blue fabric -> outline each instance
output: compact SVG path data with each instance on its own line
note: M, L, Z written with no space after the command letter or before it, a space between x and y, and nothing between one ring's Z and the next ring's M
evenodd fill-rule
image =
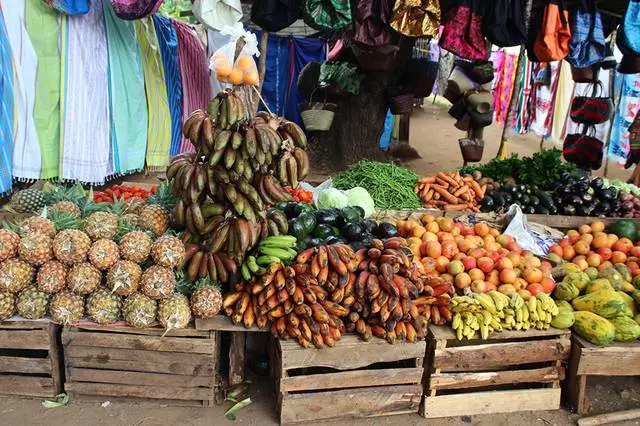
M14 80L10 46L4 21L1 10L0 11L0 195L10 191L12 187L12 158L14 119Z
M44 0L48 5L59 12L70 16L81 15L88 13L90 6L89 0Z
M391 142L393 130L393 115L389 109L387 112L385 120L384 125L383 131L379 141L380 149L384 151L387 151L391 145Z
M174 156L179 153L181 140L182 116L182 88L181 77L178 59L178 43L176 30L171 23L170 19L161 15L153 14L153 20L158 40L163 66L167 91L169 107L171 118L171 140L170 155Z
M572 11L570 19L571 33L571 38L569 44L569 52L566 58L567 62L577 68L586 68L602 61L605 56L606 43L603 31L601 16L599 12L576 9Z
M623 54L633 53L640 56L640 1L636 0L633 0L629 2L626 12L619 29L617 39L617 43ZM633 52L629 52L630 49Z

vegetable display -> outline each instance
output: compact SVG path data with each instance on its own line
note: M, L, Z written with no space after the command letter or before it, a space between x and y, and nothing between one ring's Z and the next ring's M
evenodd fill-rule
M438 208L447 211L470 211L479 212L479 202L484 199L487 188L487 184L479 184L472 175L463 177L456 173L447 173L441 172L434 176L419 179L414 191L423 201L424 207L433 208Z
M137 197L143 200L146 199L157 191L158 187L155 186L148 190L137 186L123 185L111 185L103 191L94 191L93 198L96 203L105 202L113 203L115 201L121 199L128 200Z

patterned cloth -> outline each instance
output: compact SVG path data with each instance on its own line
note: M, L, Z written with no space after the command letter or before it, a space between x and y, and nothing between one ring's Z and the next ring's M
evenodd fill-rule
M619 101L613 121L611 135L609 143L609 155L614 158L619 162L624 163L630 151L630 134L629 129L640 109L640 74L625 74L621 76L622 83Z
M60 122L60 74L61 64L58 40L60 30L57 13L53 9L49 8L40 0L26 0L25 20L26 28L38 58L35 92L36 96L33 115L38 136L42 162L41 169L41 179L57 178L59 174Z
M89 11L90 7L90 0L43 0L47 5L54 10L67 15L80 15L85 14ZM38 2L42 2L42 0L37 0Z
M177 33L178 43L178 53L181 76L183 98L182 99L182 118L184 122L192 112L197 109L206 109L208 101L212 95L211 85L209 79L207 59L206 53L203 45L200 41L196 32L192 27L182 22L173 20L173 24ZM187 138L182 137L180 148L180 152L194 151L194 148Z
M551 80L551 85L534 83L531 101L531 109L530 130L534 132L539 136L547 136L551 130L551 128L555 99L554 95L558 83L559 69L559 62L552 62L548 64L550 72ZM535 65L540 67L540 64Z
M12 189L12 180L11 171L12 163L11 154L13 146L14 114L14 80L11 53L7 32L0 9L0 194L4 194L8 192Z
M166 84L158 39L151 18L148 17L134 22L138 41L141 49L142 60L145 79L145 86L148 110L148 126L146 159L147 167L153 170L162 170L168 164L171 141L171 121Z
M396 0L394 5L390 22L390 26L398 32L407 36L416 37L427 37L432 38L437 36L439 31L441 15L440 5L438 0Z
M352 20L350 4L350 0L306 0L303 9L303 14L305 23L316 30L323 31L339 31L345 28L351 24Z
M525 53L523 60L524 60L523 68L524 67L521 79L520 90L518 94L517 112L514 117L514 121L510 124L516 134L525 134L529 131L532 85L532 76L533 62L529 60Z
M168 103L171 116L171 141L170 156L178 154L180 148L182 123L182 100L183 96L180 69L178 61L178 43L176 31L172 24L170 19L160 15L153 15L153 20L157 36L160 49L166 83L168 99Z
M141 19L157 12L162 4L163 0L111 0L115 14L122 19L129 20L136 20Z
M114 170L109 160L111 156L111 144L109 111L107 39L102 2L96 1L86 15L70 18L64 17L64 33L67 38L67 47L63 58L62 87L64 107L62 113L61 178L94 184L102 184L106 176Z
M104 0L105 18L109 60L109 87L111 138L114 166L114 172L122 174L144 170L147 139L147 129L148 117L142 61L133 23L117 18L109 1Z
M503 122L507 119L509 106L512 94L518 63L518 55L510 54L503 51L496 51L490 56L495 68L495 76L493 86L494 121L498 122Z

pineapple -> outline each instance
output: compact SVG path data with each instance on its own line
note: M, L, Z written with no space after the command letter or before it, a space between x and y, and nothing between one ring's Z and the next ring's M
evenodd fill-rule
M73 321L77 321L82 319L84 315L84 297L67 290L64 290L53 295L51 299L49 308L52 319L56 322L62 324L68 324Z
M27 319L39 319L44 317L47 313L49 301L49 295L37 289L37 286L29 286L28 288L19 293L17 301L17 310L19 315Z
M84 229L87 234L94 241L101 239L113 239L116 235L118 231L118 217L114 214L106 212L96 212L90 214L84 221Z
M169 216L166 210L160 206L155 204L148 204L142 208L139 215L140 219L139 225L144 229L153 232L156 237L157 237L165 233L169 224Z
M12 196L9 205L8 204L9 209L19 213L35 213L40 211L45 205L45 198L42 191L34 189L25 189L17 192Z
M148 328L155 322L157 311L157 302L141 293L133 293L131 296L127 297L124 301L122 310L124 319L130 326L138 328Z
M8 259L0 264L0 291L7 291L13 293L17 293L28 287L32 282L34 274L34 268L25 261L17 259Z
M207 282L202 284L198 284L196 290L192 293L190 301L191 308L194 316L200 318L211 318L215 316L220 312L222 305L222 296L220 290L212 285L213 284L209 279Z
M191 313L188 300L183 294L173 293L167 298L159 301L158 308L157 319L164 328L168 330L182 328L186 328L191 320Z
M119 260L114 266L110 268L107 274L107 285L110 290L117 293L122 296L129 296L137 291L142 275L142 268L137 264L128 260Z
M150 254L152 243L151 237L147 233L140 231L133 231L124 235L120 241L119 245L120 253L123 259L129 260L137 263L141 263L147 260Z
M83 232L76 229L65 229L57 234L53 242L53 251L56 258L60 261L66 264L77 264L85 261L91 245L91 239Z
M19 233L22 237L36 233L40 233L45 235L50 238L54 238L56 234L56 227L54 223L50 220L46 218L38 216L32 216L27 218L20 224Z
M174 292L175 284L175 277L172 271L159 265L154 265L150 267L143 273L141 281L141 291L147 296L155 300L164 299Z
M80 218L81 214L81 210L79 206L75 202L71 201L57 201L48 207L48 211L51 216L58 214L62 214L74 218Z
M183 261L185 254L185 247L181 240L173 236L167 235L163 235L154 242L151 248L151 257L155 263L161 266L172 269L178 267Z
M10 258L15 257L18 251L18 247L20 242L20 238L17 233L9 230L4 229L0 229L0 262Z
M119 251L118 246L114 241L106 239L100 239L95 241L91 247L88 254L89 261L92 265L101 270L106 270L113 266L119 259Z
M81 210L77 203L86 196L85 192L81 184L77 184L71 187L48 185L45 185L43 191L48 212L50 216L62 214L75 218L80 218L81 214Z
M12 317L15 313L16 309L15 304L16 306L16 297L13 293L5 292L0 291L0 321L3 321Z
M77 294L86 295L93 292L100 286L102 279L102 275L99 270L89 263L85 262L86 263L75 264L70 270L67 275L67 285L70 290Z
M52 259L52 239L44 234L38 233L31 233L33 234L26 235L21 238L19 248L19 257L23 260L35 266L41 265Z
M86 305L86 311L88 316L91 320L100 324L106 324L116 322L120 316L122 301L120 296L111 292L104 288L100 288L93 293L87 298Z
M65 287L68 269L65 265L57 261L49 261L41 266L37 274L36 281L39 290L48 294L53 294L59 292Z
M136 214L130 213L126 213L121 216L120 215L120 220L124 226L131 227L139 227L140 225L140 216Z
M145 204L145 201L142 197L134 196L125 201L124 210L126 213L138 215Z

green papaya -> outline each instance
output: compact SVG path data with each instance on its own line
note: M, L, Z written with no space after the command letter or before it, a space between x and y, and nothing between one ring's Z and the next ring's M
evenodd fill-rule
M617 291L620 298L625 302L625 308L622 313L626 316L631 317L635 316L637 313L637 309L636 304L633 298L628 294L622 291Z
M586 311L576 311L574 314L574 323L572 329L578 335L593 344L602 346L611 343L615 337L615 327L610 321L594 313Z
M591 293L602 290L614 290L613 286L611 284L608 279L604 278L599 278L589 283L586 288L586 294Z
M625 281L629 282L632 280L632 276L630 271L628 267L624 264L620 263L614 265L614 269L619 272L622 277L623 281Z
M560 282L556 287L553 293L556 299L569 301L579 296L579 289L575 285L570 282Z
M555 303L559 310L567 310L571 312L574 310L572 305L568 301L562 300L555 300Z
M559 309L558 315L554 316L551 321L550 324L552 327L560 329L567 329L573 326L575 320L574 317L573 311L566 308Z
M588 267L584 272L588 275L590 280L594 280L597 279L598 275L598 271L597 268L593 267Z
M572 300L572 305L576 311L587 311L592 312L606 318L612 318L622 313L622 312L626 307L624 300L619 296L618 292L610 290L601 290L596 292L587 294L576 298Z
M640 338L640 325L631 318L626 316L619 316L609 320L614 325L615 329L615 335L614 340L621 342L627 342L635 340Z
M622 286L623 278L621 274L614 268L609 268L602 270L599 274L599 278L607 278L615 290L620 290Z
M586 288L590 281L589 277L586 273L582 272L573 272L568 274L564 277L563 282L568 282L574 285L580 292Z
M637 314L636 316L635 314L634 321L640 325L640 314Z
M632 283L635 288L636 289L640 290L640 275L636 275L638 276L634 277Z

